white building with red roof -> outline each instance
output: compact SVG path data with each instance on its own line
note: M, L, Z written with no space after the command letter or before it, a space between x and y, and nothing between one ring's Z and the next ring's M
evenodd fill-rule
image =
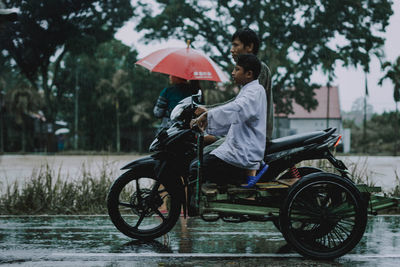
M342 133L342 119L340 111L339 92L337 85L329 88L323 87L315 90L315 98L318 102L316 109L309 112L297 103L293 102L293 114L276 114L274 122L274 138L279 137L325 129L328 128L333 127L337 128L337 133Z

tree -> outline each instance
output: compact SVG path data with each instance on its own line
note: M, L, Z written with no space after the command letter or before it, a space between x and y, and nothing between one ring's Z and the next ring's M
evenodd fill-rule
M22 152L26 152L27 146L27 127L28 119L32 113L37 112L41 105L41 98L39 94L33 88L28 85L21 83L11 90L8 91L5 97L6 99L6 104L8 110L14 116L16 124L20 127L21 131L21 148Z
M344 119L355 121L353 122L358 126L362 125L365 112L364 113L365 108L364 97L360 97L355 100L354 100L352 104L351 111L347 112L343 112L342 116L343 116ZM366 107L367 120L370 120L374 112L373 107L368 101Z
M19 8L19 18L16 24L2 32L0 49L6 51L11 56L18 66L22 74L26 76L34 88L43 90L45 102L45 114L48 121L53 122L56 118L61 97L66 92L56 83L61 63L68 52L77 54L82 53L93 53L97 45L113 38L114 33L128 19L132 16L133 10L129 0L110 0L106 1L94 0L51 0L47 1L25 0L4 0L6 8Z
M98 46L93 54L78 54L67 53L64 59L64 63L61 67L56 82L65 93L61 97L59 111L60 118L66 121L71 125L75 125L75 115L74 113L75 101L78 97L79 109L78 123L80 131L72 133L79 136L79 146L83 149L94 149L101 150L108 149L112 146L115 147L117 138L115 129L121 128L116 125L114 93L111 87L107 88L99 87L100 81L113 83L113 77L119 69L128 72L126 69L130 68L131 62L136 60L136 51L116 40L103 43ZM132 104L132 90L130 90L128 99L119 97L118 101L119 113L118 117L122 116L122 120L128 120L125 110ZM125 78L125 82L129 83L129 87L131 88L131 79ZM79 88L78 92L75 88Z
M352 152L357 153L363 153L366 149L369 155L377 155L379 154L384 155L393 154L393 150L395 147L397 134L395 125L399 123L400 119L396 116L395 112L385 112L382 114L373 114L371 118L368 121L369 126L367 130L367 137L365 140L362 135L363 131L361 124L357 125L354 120L348 119L343 119L343 128L351 128L351 134ZM399 152L400 148L397 146L397 152Z
M115 106L116 130L116 144L117 152L120 152L120 112L119 110L121 98L129 98L131 93L129 80L128 79L128 73L120 69L113 74L111 81L106 79L101 79L97 85L97 89L101 92L102 97L100 98L99 105L103 105L106 103L111 103Z
M395 157L397 154L397 150L399 135L398 114L398 103L400 100L400 55L395 62L393 64L389 62L386 62L382 64L382 69L386 71L385 75L380 79L379 84L382 85L383 81L387 79L388 79L392 82L394 86L393 95L396 106L395 117L395 142L394 153Z
M117 40L111 40L98 46L93 54L83 54L79 55L67 53L65 57L58 76L56 82L65 92L62 96L62 101L60 101L59 112L60 119L65 120L70 125L74 125L74 111L75 87L79 87L79 132L80 148L92 150L109 150L116 147L116 140L120 139L120 147L121 151L138 150L135 140L143 139L146 147L147 140L154 137L153 125L156 120L152 115L152 103L154 104L162 88L169 83L166 75L150 72L141 67L136 67L137 53L135 49L125 45ZM118 71L123 71L126 83L124 93L125 97L119 96L118 102L119 126L117 126L116 113L116 106L114 100L115 91L111 91L111 87L101 89L97 86L102 79L113 83L113 77ZM134 107L142 107L141 102L148 102L144 111L150 115L150 120L132 120L136 113ZM120 128L120 138L117 137L117 128ZM150 133L142 136L145 129Z
M131 106L131 109L134 115L133 114L132 121L133 123L138 126L137 134L138 134L137 142L138 146L138 151L141 152L143 151L143 132L142 130L144 122L146 122L151 121L152 117L153 117L151 112L150 112L153 105L148 101L145 100L133 106Z
M208 1L188 0L176 0L172 1L160 0L155 1L160 8L160 12L155 13L154 5L142 0L137 2L136 14L138 18L137 30L146 32L144 36L147 41L172 38L184 39L191 39L193 44L200 47L226 70L231 69L230 48L231 36L236 29L246 26L258 31L261 41L259 57L271 67L273 89L277 112L288 113L292 111L291 104L293 99L308 110L316 106L313 90L320 85L310 83L311 74L320 67L332 78L335 65L338 61L345 65L367 66L370 59L370 54L381 46L385 40L378 34L384 31L393 12L391 6L393 1L387 0L380 1L360 0L355 1L325 0L320 1L298 0L273 1L245 0L241 1L231 0ZM344 42L335 42L340 38ZM294 88L302 90L292 90Z

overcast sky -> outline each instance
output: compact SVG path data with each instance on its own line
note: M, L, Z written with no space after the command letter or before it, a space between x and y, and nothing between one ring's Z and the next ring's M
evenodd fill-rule
M341 109L345 111L351 110L352 103L358 98L364 96L365 88L365 77L362 69L348 68L346 69L338 65L335 70L336 78L333 84L339 87ZM369 96L368 101L373 107L375 112L380 113L387 111L395 110L395 103L393 99L393 85L389 80L385 81L381 87L377 84L379 80L384 74L381 70L379 61L374 57L370 64L370 73L368 77ZM134 31L134 24L132 21L127 23L116 33L115 37L127 45L135 47L139 54L139 59L154 51L161 48L177 46L181 47L185 47L186 41L171 40L169 41L157 42L147 45L141 39L141 35ZM400 1L395 0L393 7L394 13L390 19L390 23L386 30L385 36L386 40L384 51L386 56L386 60L393 62L396 58L400 56ZM313 76L313 81L321 83L325 82L323 75L318 73Z

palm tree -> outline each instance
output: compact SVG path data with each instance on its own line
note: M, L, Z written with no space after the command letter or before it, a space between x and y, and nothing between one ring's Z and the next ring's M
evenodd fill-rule
M99 102L98 102L100 106L106 103L110 103L110 102L114 105L115 109L116 119L116 144L117 152L120 152L120 123L119 121L120 113L119 109L120 99L128 97L130 93L130 86L128 74L126 71L119 69L113 75L111 81L106 79L101 79L97 85L96 89L102 92L102 96Z
M16 124L21 127L21 148L22 152L26 152L27 136L27 119L31 114L36 112L39 110L42 100L38 92L31 87L21 83L6 93L5 98L7 107L10 112L14 115Z
M138 140L137 138L138 146L138 151L141 152L143 151L143 134L142 127L145 121L151 121L152 117L152 112L151 107L152 109L152 104L148 101L143 101L135 105L131 106L131 110L134 115L133 114L132 121L133 123L138 126Z
M394 155L397 156L399 131L398 118L398 103L400 100L400 55L395 62L393 64L389 62L386 62L382 64L382 69L386 71L385 75L380 79L379 84L380 85L382 85L383 81L387 79L388 79L392 82L394 86L394 90L393 95L396 106L395 117L395 138Z

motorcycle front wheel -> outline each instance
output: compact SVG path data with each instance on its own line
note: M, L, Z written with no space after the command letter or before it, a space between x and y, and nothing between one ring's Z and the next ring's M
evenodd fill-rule
M181 205L179 199L168 190L168 187L157 181L152 166L139 166L132 170L128 171L122 175L113 183L108 194L107 201L107 206L109 215L113 223L119 231L129 237L144 240L151 240L161 236L169 232L174 226L179 218Z

